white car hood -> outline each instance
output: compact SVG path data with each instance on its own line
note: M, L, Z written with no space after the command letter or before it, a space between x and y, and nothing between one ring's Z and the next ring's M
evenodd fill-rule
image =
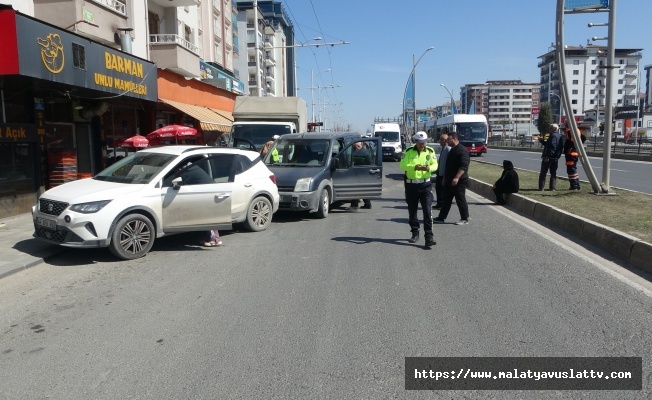
M144 184L129 184L110 182L93 179L83 179L63 184L45 192L41 197L53 200L76 204L94 201L109 200L124 196L141 190L148 185Z

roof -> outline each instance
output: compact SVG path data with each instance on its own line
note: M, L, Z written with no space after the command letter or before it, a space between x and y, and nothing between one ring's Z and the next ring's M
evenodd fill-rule
M138 151L138 153L159 153L175 155L179 155L184 153L195 152L226 153L249 154L251 151L236 148L220 147L206 146L188 145L166 145L162 146L153 146Z

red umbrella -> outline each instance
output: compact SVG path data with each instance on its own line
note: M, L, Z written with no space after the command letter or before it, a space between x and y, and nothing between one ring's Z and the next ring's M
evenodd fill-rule
M160 128L148 134L147 137L150 141L175 139L177 142L179 138L184 139L184 138L193 137L197 135L197 130L191 127L179 125L169 125Z
M140 148L144 148L148 147L149 143L148 139L140 135L136 135L126 139L122 142L121 147Z

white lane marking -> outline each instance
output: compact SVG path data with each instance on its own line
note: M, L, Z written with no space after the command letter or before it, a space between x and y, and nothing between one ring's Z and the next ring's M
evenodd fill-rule
M622 267L603 258L597 254L591 253L594 257L598 257L605 263L611 263L611 268L600 262L596 261L582 252L574 249L555 237L550 236L545 232L550 232L556 236L562 236L541 225L535 220L531 220L525 217L520 217L525 219L525 221L538 225L538 227L530 226L525 222L514 217L512 213L503 210L497 207L492 209L500 213L506 217L522 226L532 232L536 234L569 252L586 261L597 268L627 285L642 293L648 297L652 298L652 290L642 285L623 275L622 273L629 273L636 276ZM473 197L479 200L485 198L471 191ZM590 252L589 250L583 248L585 251Z

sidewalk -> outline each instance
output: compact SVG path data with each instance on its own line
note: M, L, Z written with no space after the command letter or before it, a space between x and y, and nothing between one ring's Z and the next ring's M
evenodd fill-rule
M33 238L34 227L32 217L30 213L26 213L20 215L3 219L0 219L0 279L22 270L40 263L49 258L67 250L64 247L52 245L42 242Z

